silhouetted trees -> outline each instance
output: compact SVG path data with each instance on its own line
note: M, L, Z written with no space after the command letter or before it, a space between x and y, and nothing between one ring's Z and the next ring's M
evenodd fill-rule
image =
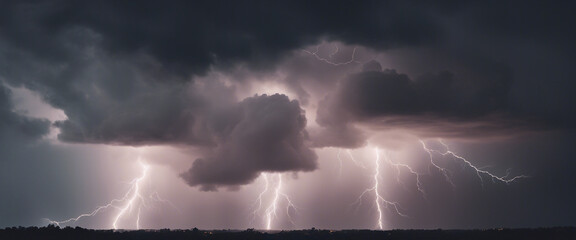
M21 239L37 239L60 240L77 239L86 240L99 239L114 240L118 239L131 240L181 239L192 240L298 240L302 239L313 240L340 240L371 239L402 240L422 239L439 240L465 239L472 240L492 240L496 239L509 240L530 240L534 239L559 240L576 240L576 227L539 228L535 229L499 229L477 230L399 230L383 231L361 230L345 230L341 231L321 230L313 228L308 230L269 232L265 231L258 231L251 228L244 231L222 230L200 230L196 228L189 230L172 230L168 229L127 231L119 230L94 230L77 227L69 227L61 228L55 225L49 225L45 227L11 227L0 230L0 239L4 240Z

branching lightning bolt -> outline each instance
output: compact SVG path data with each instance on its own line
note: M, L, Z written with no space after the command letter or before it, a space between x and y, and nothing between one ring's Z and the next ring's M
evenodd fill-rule
M357 160L356 159L352 154L350 150L347 150L347 153L350 159L358 166L364 169L366 169L366 166L361 162Z
M277 217L277 210L278 206L279 198L282 197L286 200L287 203L286 208L286 213L288 218L293 225L294 225L294 223L291 217L289 212L290 208L296 208L290 199L286 194L282 193L282 176L283 175L279 174L277 175L278 179L276 187L274 191L274 195L273 200L270 205L266 210L266 227L269 231L271 229L274 218Z
M451 173L449 170L438 165L436 163L434 160L433 154L434 150L430 149L426 146L425 142L421 140L419 140L422 145L423 149L428 153L430 161L431 166L432 166L439 170L443 175L448 183L453 187L455 187L455 185L452 180L451 177Z
M290 213L290 209L297 209L291 200L289 196L282 191L283 186L282 175L279 173L275 174L276 178L275 185L273 189L269 188L273 179L266 173L262 173L261 175L264 180L265 185L263 190L260 193L256 201L257 202L257 206L252 214L256 217L261 211L263 207L264 199L267 195L272 195L270 201L268 205L264 211L263 221L265 225L266 230L271 230L274 224L274 220L278 217L278 211L280 202L284 200L286 204L286 215L289 221L294 225L295 224Z
M461 156L450 150L449 146L440 139L437 141L446 149L443 151L441 151L429 148L423 140L419 140L424 150L429 154L430 158L431 165L438 169L438 170L442 172L448 182L453 186L455 186L451 178L451 172L447 169L441 167L434 162L433 154L435 153L444 156L450 156L454 158L459 160L474 171L478 177L481 183L482 187L484 187L484 176L488 177L494 182L498 181L507 184L515 181L522 178L526 178L529 177L525 175L521 175L510 177L510 170L507 170L507 175L500 177L490 172L476 166L469 161L465 158Z
M438 140L445 150L443 151L429 148L424 141L420 140L423 149L428 153L429 157L428 174L431 174L432 167L441 173L447 182L454 188L456 186L453 180L453 174L451 170L441 165L435 157L439 155L443 157L450 157L461 162L465 166L475 171L476 174L480 180L482 187L484 187L484 179L488 177L494 182L499 182L508 184L522 178L526 178L529 176L521 175L511 177L510 169L508 169L505 176L498 176L488 171L484 168L478 167L463 157L450 150L449 146L441 140ZM379 229L383 229L383 207L394 210L396 214L406 217L401 211L398 203L386 200L380 193L380 155L380 151L376 148L376 156L374 164L375 170L372 176L373 180L373 186L363 191L354 203L360 206L364 197L369 193L374 193L374 202L378 217L376 225ZM396 182L406 188L401 179L401 170L404 169L410 174L414 175L417 189L425 200L427 200L427 195L422 180L423 173L417 171L409 165L392 161L385 151L384 158L385 162L396 170ZM337 44L334 44L334 50L325 57L319 55L321 45L316 46L315 51L303 50L302 51L314 57L318 60L334 66L341 66L355 63L362 64L356 58L356 52L357 48L353 49L350 60L345 62L334 62L333 58L340 50ZM339 178L342 177L343 162L341 157L342 149L338 149L337 158L339 162ZM347 151L349 158L358 166L367 169L360 161L357 161L349 150Z
M363 191L360 195L355 202L356 204L360 205L364 196L369 192L373 192L374 196L374 203L376 206L378 217L377 222L377 226L379 229L383 229L383 208L385 207L389 209L394 209L395 213L404 217L408 216L404 214L399 210L401 208L397 202L393 202L385 199L380 193L379 186L380 188L380 151L376 147L375 152L376 156L374 161L375 169L373 176L373 186ZM385 205L384 207L381 205Z
M339 175L338 175L340 179L342 176L342 174L343 162L340 156L341 154L341 149L339 149L337 154L337 158L339 161Z
M142 168L142 175L138 178L133 180L131 184L131 188L128 193L132 192L131 196L127 202L124 207L120 208L120 212L115 217L112 225L114 229L118 229L117 225L120 218L122 218L127 211L133 209L136 201L139 200L143 201L142 196L140 192L141 186L140 188L140 184L146 177L149 169L149 165L142 163L140 160L139 162ZM140 207L139 208L136 223L136 228L139 229Z
M366 169L366 166L361 162L355 159L350 150L346 150L347 154L352 162L359 167ZM342 175L343 165L343 161L341 156L342 150L343 149L339 149L337 154L337 158L339 162L339 179Z
M471 162L465 158L450 150L449 146L441 140L437 140L445 150L443 151L429 148L424 141L420 140L423 149L428 153L430 160L430 166L435 168L442 173L448 183L454 187L455 185L452 179L452 172L448 169L441 166L435 161L435 155L439 155L445 157L449 156L459 161L469 168L475 171L475 172L484 188L484 180L487 176L494 182L500 182L508 184L522 178L527 178L526 174L510 177L510 169L508 169L505 176L498 176L488 171L476 166ZM354 203L361 204L363 198L370 192L374 194L374 204L376 207L376 212L378 217L376 223L377 228L383 229L383 207L394 210L395 214L405 217L407 216L400 211L399 203L386 200L381 194L379 189L380 183L380 168L381 158L380 149L375 148L376 156L374 162L375 171L372 176L373 180L373 186L363 191ZM390 158L385 151L383 157L385 162L396 169L397 176L396 177L397 182L405 186L400 179L400 170L405 169L411 174L416 177L416 187L425 199L427 198L421 179L422 174L416 171L410 165L394 162ZM358 164L353 157L349 152L351 158Z
M423 187L421 180L420 181L421 174L412 169L409 165L405 164L398 163L391 161L387 154L386 153L388 152L385 152L384 157L387 163L396 169L397 176L396 178L397 182L405 187L405 184L403 184L400 178L400 169L403 168L407 170L408 172L416 177L416 183L417 189L422 195L425 200L426 198L426 193Z
M267 173L261 173L261 176L265 183L264 188L259 194L256 201L257 205L252 213L253 217L253 221L259 213L262 208L263 202L264 201L263 199L265 195L268 191L269 187L269 181Z
M335 44L335 49L330 55L329 53L329 58L322 57L318 55L319 50L320 46L316 46L316 47L315 51L301 50L304 52L309 54L313 56L318 60L335 66L348 65L346 64L356 63L360 64L360 62L356 60L356 53L357 47L353 48L353 51L350 60L345 62L341 62L337 63L332 61L333 56L339 52L339 48Z
M334 50L330 55L329 53L329 58L332 59L334 55L338 53L339 52L339 48L337 44L336 43L332 44L334 45Z
M113 199L107 204L102 206L98 206L95 210L89 213L82 214L76 217L61 221L56 221L48 219L47 220L50 224L54 224L59 226L63 224L68 224L76 222L83 218L94 216L101 212L110 208L118 210L118 212L111 221L111 225L113 229L118 229L118 222L125 217L127 213L137 210L135 222L136 229L140 229L140 222L141 208L146 206L146 199L142 194L142 183L147 177L150 166L139 159L138 162L141 168L141 175L130 182L130 187L121 199ZM170 201L162 199L156 191L147 199L168 203L172 206L177 209Z

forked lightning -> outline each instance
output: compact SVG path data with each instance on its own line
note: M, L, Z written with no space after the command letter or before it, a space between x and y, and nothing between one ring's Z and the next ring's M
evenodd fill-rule
M94 216L103 211L111 208L117 211L117 212L111 220L109 225L114 229L119 229L120 221L127 217L128 213L136 211L136 215L133 221L133 225L136 229L140 229L140 218L142 207L145 207L146 201L147 200L157 201L167 203L174 207L174 205L170 202L161 198L156 191L148 197L143 196L143 182L148 176L150 166L139 159L137 160L141 169L141 175L130 182L130 187L121 199L114 199L107 204L96 208L95 210L89 213L82 214L76 217L65 220L58 221L47 219L50 224L54 224L59 226L74 223L83 218Z
M287 218L294 226L295 224L290 213L290 209L296 210L295 206L288 195L283 192L283 186L282 175L279 173L274 175L276 178L275 182L273 177L266 173L262 173L261 175L264 182L264 189L260 193L256 201L256 207L253 213L254 217L262 215L261 212L263 208L264 203L266 199L264 198L269 198L269 202L264 210L263 218L262 221L265 225L265 230L270 230L274 227L274 221L278 218L279 206L283 201L285 203L286 215ZM275 186L273 188L271 191L270 186L271 184Z

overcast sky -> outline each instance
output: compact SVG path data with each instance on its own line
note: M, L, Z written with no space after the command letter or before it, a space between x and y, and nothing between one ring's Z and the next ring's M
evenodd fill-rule
M539 227L576 225L576 128L576 57L575 4L569 1L422 1L143 1L132 3L117 1L0 1L0 227L42 225L50 223L91 228L116 228L299 229L306 228L353 229ZM75 220L65 220L92 213Z

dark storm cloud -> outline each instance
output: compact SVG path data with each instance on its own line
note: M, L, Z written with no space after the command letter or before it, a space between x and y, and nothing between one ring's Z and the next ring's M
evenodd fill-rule
M68 1L34 2L8 1L2 12L2 32L6 39L17 47L33 50L40 56L54 59L65 58L66 46L58 41L58 35L73 28L87 28L99 35L105 48L114 55L131 55L137 53L146 53L161 63L164 68L177 73L203 74L212 66L226 66L244 63L257 69L273 66L274 61L281 58L290 51L318 42L321 38L334 39L348 43L361 44L379 49L412 45L418 45L436 41L440 37L441 32L429 9L414 6L409 4L374 1L351 2L317 1L313 2L305 1L171 1L162 3L155 1L141 1L136 5L127 2L109 1L86 2Z
M506 107L507 95L509 87L508 79L504 78L499 82L495 80L493 85L484 84L483 88L476 87L470 90L458 85L454 75L448 72L426 75L414 80L410 79L407 75L398 73L394 70L387 69L383 71L366 71L352 75L342 81L334 94L333 100L328 99L322 102L320 109L332 109L326 111L320 110L319 122L344 120L349 118L356 119L368 118L385 115L414 115L431 113L447 117L466 118L478 116L497 111ZM344 116L339 118L333 118L325 115L336 111L345 111Z
M291 1L242 3L235 1L213 1L199 2L177 1L159 4L153 1L142 1L135 5L111 1L81 3L73 1L7 1L2 10L0 25L2 52L2 74L5 81L14 86L22 86L41 93L43 99L56 108L63 109L69 119L55 125L61 129L60 139L65 141L132 145L176 142L205 143L201 133L195 132L203 125L200 112L207 111L210 100L184 93L178 80L188 80L187 74L203 75L211 68L223 69L238 64L245 64L254 69L273 67L276 61L293 50L317 42L323 38L338 38L348 42L364 43L380 49L389 47L424 43L436 39L436 27L425 15L413 20L405 14L419 12L402 5L376 2L366 2L359 4L323 2L308 3ZM391 14L379 13L377 19L373 18L376 5ZM341 18L343 12L357 17L347 19ZM298 79L285 80L296 88ZM402 14L392 14L400 10L407 10ZM301 95L307 94L301 88Z
M222 86L218 80L203 82L200 87L190 76L204 75L211 69L227 71L237 65L248 66L251 70L273 69L276 63L296 49L327 39L340 39L345 42L356 42L380 49L434 42L438 37L437 27L426 14L411 18L424 9L413 9L408 6L374 1L358 4L326 2L313 3L289 1L267 2L210 1L202 2L176 1L159 4L153 1L141 1L136 5L112 1L85 2L65 1L7 1L1 10L0 27L0 70L2 79L12 86L25 87L39 93L42 99L54 107L63 110L68 119L54 123L60 129L59 140L68 142L131 145L174 144L200 146L210 153L196 162L186 177L190 185L201 185L205 188L249 183L262 171L309 171L315 169L315 155L304 143L306 122L297 102L291 102L279 96L261 97L238 104L234 97L234 89ZM216 119L223 109L244 109L225 114L227 119ZM255 107L264 107L270 104L279 109L265 108L269 113L256 111ZM297 78L285 80L297 88ZM253 125L255 118L262 117L262 125ZM217 174L229 170L239 171L237 174ZM348 19L340 17L345 13L355 17ZM232 164L239 164L247 168L238 168ZM273 126L286 129L270 130ZM239 145L247 148L240 152ZM307 94L302 88L300 96Z
M22 15L16 15L30 31L17 32L17 28L5 28L7 35L0 39L3 55L0 59L2 78L11 85L30 89L38 93L44 101L65 112L67 119L54 123L60 129L59 140L68 142L122 145L155 145L162 144L198 146L206 156L198 160L188 174L184 175L190 184L212 190L224 185L237 186L251 182L262 171L310 171L316 169L316 155L304 142L307 138L305 130L306 120L297 102L288 100L286 96L263 96L237 103L233 87L224 86L219 79L209 79L201 81L182 81L181 71L173 71L172 66L184 63L194 65L189 70L194 73L198 69L206 70L203 64L185 61L198 58L202 60L201 54L186 55L186 59L166 59L154 49L159 48L167 51L164 45L148 48L142 53L112 48L111 37L92 29L72 25L65 29L47 29L43 22L34 22L35 18L44 18L63 6L60 2L53 4L22 4L15 7L15 12L23 11ZM62 41L38 41L18 42L18 34L25 34L24 39L33 38L34 33L49 39L56 38ZM45 52L47 47L57 46L56 56ZM236 174L217 174L223 171L234 172ZM43 45L37 49L30 46Z
M532 4L509 4L448 1L438 4L415 1L273 1L172 1L160 3L156 1L140 1L136 4L114 1L60 1L4 1L0 13L0 78L11 86L25 87L40 94L43 100L66 113L67 119L55 124L61 131L58 139L69 142L132 145L173 144L199 146L209 152L185 176L189 183L206 187L243 184L251 181L260 170L275 171L312 170L314 165L306 165L313 157L303 153L311 151L301 143L305 140L302 122L274 118L281 127L289 127L291 133L268 136L239 116L240 109L258 106L279 97L257 98L240 103L234 97L236 90L217 79L197 80L213 71L236 73L234 69L246 67L247 75L279 69L290 72L283 81L307 104L312 97L329 96L320 103L317 122L326 129L315 133L316 146L359 147L366 143L364 133L356 126L358 122L373 128L429 126L424 130L436 135L441 128L446 135L461 135L470 129L475 133L485 132L486 126L495 125L502 129L519 124L500 116L509 114L511 79L518 74L509 67L518 57L503 50L520 38L534 38L535 48L567 46L575 36L563 27L549 27L574 18L569 13L558 17L553 13L564 13L568 7L545 5L549 13L543 14ZM356 74L341 82L335 92L330 92L344 73L327 64L319 68L309 63L318 60L308 55L308 62L284 61L299 50L322 41L335 41L376 51L429 48L442 52L450 52L459 59L466 58L476 71L470 76L462 76L452 70L412 78L393 71L380 72L381 67L374 62L366 65L366 72ZM260 159L289 151L282 148L262 152L238 153L237 146L254 147L250 133L270 137L270 147L290 143L302 156L291 160L294 165L269 167ZM247 169L235 175L216 177L215 173L198 169L229 171L228 162L246 162ZM291 103L278 106L295 117L296 107ZM575 116L574 111L559 107L560 116ZM537 16L528 23L537 27L525 27L523 19ZM251 78L238 76L230 80L238 83ZM567 102L572 97L560 97L552 103ZM560 58L554 52L551 59L572 59L564 55ZM562 77L573 76L559 71ZM387 117L385 125L381 121L383 116ZM278 113L270 109L271 117Z
M10 142L22 138L30 140L33 140L48 134L50 124L48 120L32 118L26 117L14 112L13 104L10 98L11 93L10 89L6 88L0 81L0 129L2 132L0 142L4 143L5 141Z
M549 2L533 1L500 1L494 0L480 2L474 1L470 1L460 10L468 16L463 18L478 27L478 31L488 34L509 37L515 37L529 39L548 44L552 43L556 44L569 45L576 39L576 32L565 23L573 22L576 18L571 12L576 8L575 3L568 1Z
M157 78L170 79L170 75L158 74L153 63L136 59L115 59L86 49L73 52L77 55L64 65L35 59L22 52L12 51L13 56L9 59L0 59L3 64L1 68L7 83L17 86L25 87L39 93L43 100L56 108L63 110L68 118L55 124L61 131L58 137L63 141L71 142L134 145L179 143L186 144L206 144L207 140L202 137L202 130L196 131L201 123L197 116L203 114L206 109L215 105L217 101L207 101L205 93L192 93L198 91L179 81L157 81ZM229 101L225 89L216 89L217 82L208 84L200 90L214 94L223 94L219 101Z
M382 130L398 128L410 129L424 136L458 137L474 137L510 134L516 131L540 128L535 123L531 126L529 119L520 119L521 115L517 115L509 108L509 92L512 77L507 68L492 68L484 74L482 81L465 81L446 71L435 74L427 74L414 79L390 69L383 70L379 63L372 61L365 64L362 72L350 75L342 80L335 91L319 102L317 122L325 128L319 131L315 137L317 146L333 146L353 148L364 145L365 139L361 132L353 126L357 122L376 130ZM332 140L336 136L340 137L338 141Z
M197 159L190 170L181 176L192 186L200 185L202 190L214 190L220 186L231 186L247 184L259 177L260 172L311 171L316 169L316 154L307 146L306 119L297 101L291 101L284 95L275 94L270 96L264 95L247 98L212 121L213 127L217 133L217 146L213 154L204 158Z

